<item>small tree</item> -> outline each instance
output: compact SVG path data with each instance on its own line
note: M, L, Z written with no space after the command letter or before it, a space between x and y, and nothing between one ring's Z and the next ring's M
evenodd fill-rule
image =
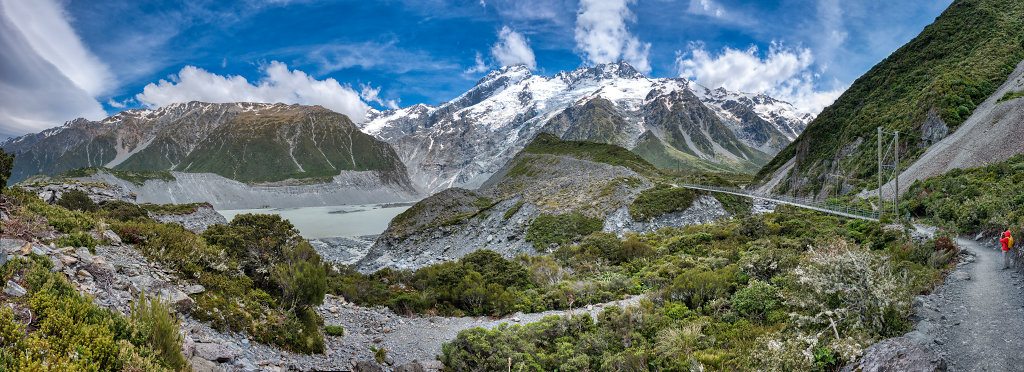
M6 153L3 149L0 149L0 190L2 190L6 187L12 171L14 163L14 159L15 155Z

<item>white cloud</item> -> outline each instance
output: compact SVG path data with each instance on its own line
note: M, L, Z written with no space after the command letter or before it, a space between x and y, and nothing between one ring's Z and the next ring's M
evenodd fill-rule
M679 53L676 62L679 75L713 88L722 87L727 89L753 93L766 93L774 97L788 101L800 108L813 113L818 113L821 109L830 104L846 89L844 88L826 91L818 91L815 86L819 75L810 71L815 59L809 48L796 49L788 48L773 42L764 57L759 56L759 50L753 46L745 50L739 50L726 47L719 55L713 56L702 43L691 43L688 53Z
M620 58L625 60L638 70L644 73L649 73L651 69L648 59L650 44L641 42L626 28L626 21L635 21L635 17L628 6L636 0L581 0L577 16L575 31L575 39L577 46L585 61L598 64L617 62Z
M473 74L482 72L487 71L490 67L484 60L482 55L480 52L476 52L475 59L475 65L465 70L464 73L469 74Z
M109 90L114 82L114 77L106 65L90 52L86 48L65 17L63 9L56 2L49 0L20 1L14 0L2 0L2 7L10 22L22 35L37 54L50 63L77 86L94 97Z
M536 62L533 50L529 47L528 42L522 35L506 26L503 26L498 35L499 40L491 49L492 54L501 66L507 66L519 64L524 64L532 70L536 70Z
M57 4L47 0L31 1L19 1L1 0L0 5L0 91L0 135L19 135L48 128L79 117L97 120L107 116L102 106L95 98L96 94L110 87L109 74L99 61L86 50L68 24Z
M386 107L390 109L396 109L399 107L397 101L392 99L386 100L382 99L379 95L381 89L380 87L374 88L368 84L361 84L361 89L360 96L364 101L368 102L372 102Z
M262 68L263 76L260 81L254 84L239 76L223 76L211 73L194 66L186 66L170 81L164 80L146 85L143 92L135 96L140 103L150 107L157 107L178 102L196 101L213 102L256 102L318 105L349 116L352 121L359 122L364 119L369 106L360 99L360 94L347 85L342 85L332 78L318 80L299 70L289 70L286 64L274 61Z
M691 0L690 2L688 12L695 14L700 14L718 18L722 18L726 17L726 12L723 7L711 0Z

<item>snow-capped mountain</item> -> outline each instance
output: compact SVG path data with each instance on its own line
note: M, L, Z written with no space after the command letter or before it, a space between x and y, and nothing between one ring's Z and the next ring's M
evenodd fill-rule
M754 171L796 137L812 118L787 103L765 96L708 89L686 79L672 78L649 79L624 61L562 72L550 77L535 75L522 65L504 67L489 73L466 93L437 107L421 104L393 110L370 112L360 129L391 144L408 168L413 182L426 190L434 191L454 186L476 187L508 161L539 132L551 132L565 139L584 140L616 144L633 150L657 166Z

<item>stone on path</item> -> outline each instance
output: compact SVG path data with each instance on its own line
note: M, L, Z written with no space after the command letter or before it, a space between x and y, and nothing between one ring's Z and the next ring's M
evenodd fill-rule
M897 337L884 340L869 347L865 351L863 356L858 361L843 368L842 372L880 372L891 371L914 372L935 372L947 370L946 362L939 356L929 349L914 343L906 337Z

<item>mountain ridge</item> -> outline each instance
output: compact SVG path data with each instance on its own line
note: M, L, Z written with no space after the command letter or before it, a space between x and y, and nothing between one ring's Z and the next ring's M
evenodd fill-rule
M669 107L679 102L682 96L672 93L688 91L696 103L711 111L698 114L712 118L700 129L688 130L675 141L662 141L674 151L692 155L672 158L670 166L692 168L720 168L756 171L814 115L799 113L793 106L766 96L707 89L685 79L675 78L648 79L624 61L556 73L551 77L532 74L524 65L507 66L490 72L465 93L436 107L421 104L387 111L371 111L360 127L363 131L392 144L409 169L412 180L427 190L434 191L453 186L476 187L514 156L535 135L542 132L560 132L566 139L599 141L633 148L648 129L645 105L661 99ZM693 151L692 141L708 143L724 141L725 146L703 146L704 151ZM733 110L747 115L733 115L729 109L740 104L748 110ZM654 130L654 135L662 138L664 130ZM760 127L743 132L750 125Z

